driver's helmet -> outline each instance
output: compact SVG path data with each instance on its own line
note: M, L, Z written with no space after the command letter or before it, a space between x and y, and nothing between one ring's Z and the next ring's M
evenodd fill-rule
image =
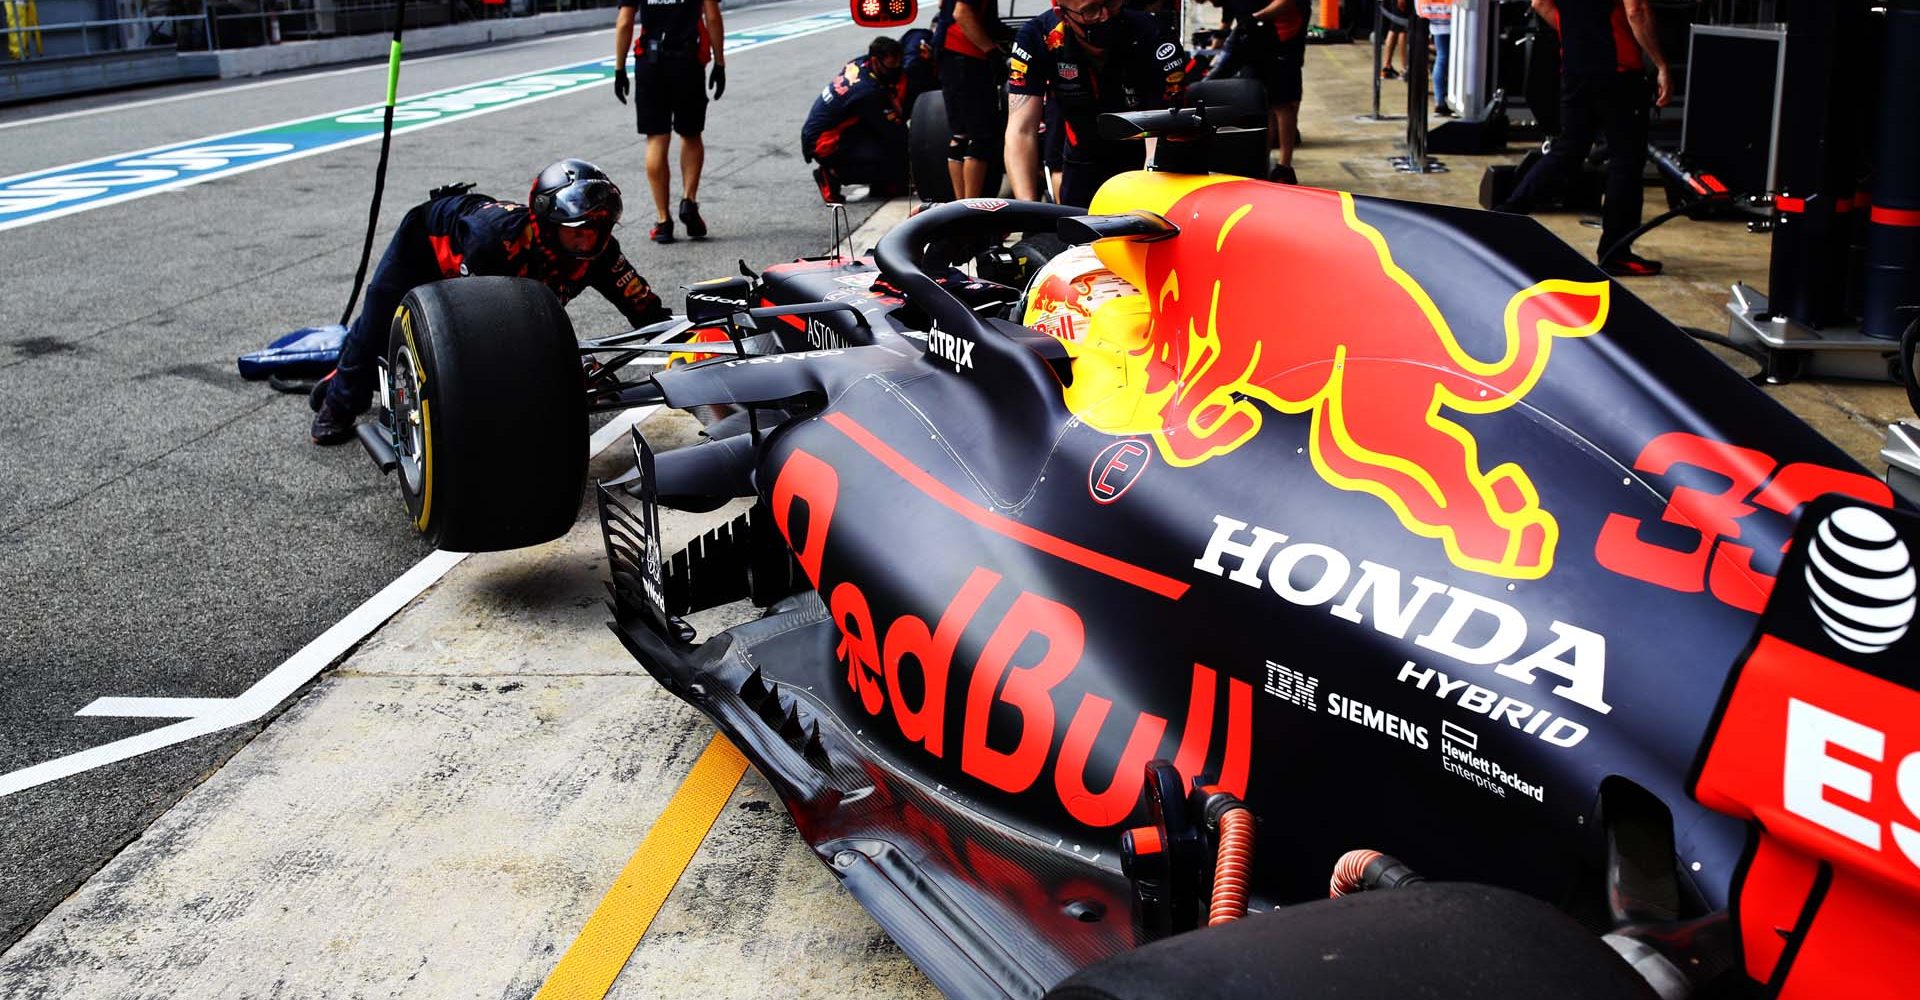
M1064 341L1077 342L1084 340L1093 314L1099 305L1111 299L1138 293L1132 284L1105 267L1090 246L1074 246L1049 260L1032 278L1027 289L1023 324Z
M540 242L552 252L567 256L587 258L597 256L609 243L612 228L621 218L623 207L620 189L599 167L581 159L564 159L549 165L534 179L528 202Z

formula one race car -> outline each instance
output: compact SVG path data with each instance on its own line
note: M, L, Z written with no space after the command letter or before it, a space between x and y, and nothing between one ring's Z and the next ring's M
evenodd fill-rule
M1772 981L1794 995L1895 995L1894 954L1919 934L1920 783L1902 780L1920 738L1913 557L1920 534L1887 488L1529 220L1226 178L1140 172L1108 183L1091 210L980 200L925 211L886 237L874 256L769 270L755 294L805 284L833 311L781 318L789 352L716 360L653 376L669 405L746 407L754 426L657 457L639 440L635 473L600 489L621 637L661 682L709 714L777 786L809 843L940 986L960 995L1156 995L1437 995L1673 996ZM983 233L1049 230L1067 245L1087 245L1132 292L1097 303L1074 338L1040 333L950 275L943 248ZM658 550L657 505L704 509L753 496L754 510L678 555ZM745 596L770 609L762 619L694 644L682 616ZM1301 907L1316 896L1413 881L1412 873L1461 883ZM1265 912L1230 930L1182 933L1253 910Z
M1914 627L1920 519L1875 478L1529 219L1225 177L1140 171L1105 184L1090 210L998 200L958 202L919 213L883 239L870 260L834 256L694 288L716 311L682 322L724 357L657 372L621 392L713 415L705 443L656 455L636 432L634 471L597 487L620 639L662 684L706 713L772 782L820 858L949 996L1901 996L1900 956L1920 938L1920 630ZM1011 231L1091 250L1103 271L1069 281L1043 267L1024 290L958 274L950 265ZM706 511L744 497L752 509L675 554L660 549L659 507ZM1110 119L1110 128L1190 140L1208 116L1189 109ZM745 598L766 612L699 642L686 617Z

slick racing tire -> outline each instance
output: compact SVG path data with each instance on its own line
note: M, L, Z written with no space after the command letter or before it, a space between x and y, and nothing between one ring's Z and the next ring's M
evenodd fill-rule
M936 89L918 95L909 118L909 163L914 191L921 201L946 202L954 200L955 194L947 168L947 148L951 133L943 94ZM1004 177L1003 163L997 155L989 163L985 189L989 192L1002 192Z
M1010 248L1015 259L1023 269L1025 278L1030 279L1047 263L1068 248L1064 240L1053 232L1029 233Z
M1917 316L1908 326L1902 338L1899 358L1900 369L1910 405L1918 416L1920 413L1920 316Z
M1265 180L1269 172L1268 120L1266 90L1258 80L1242 78L1198 81L1190 86L1183 104L1190 105L1200 101L1210 108L1224 106L1235 108L1241 112L1239 119L1258 126L1251 131L1222 133L1211 136L1207 162L1213 172Z
M573 526L581 500L587 461L586 402L575 336L561 302L540 282L510 277L469 277L423 285L406 295L389 329L387 406L394 428L400 486L415 529L442 549L466 552L498 551L543 543L563 536Z
M954 194L947 170L947 147L950 134L943 93L936 90L921 93L916 100L909 118L909 155L911 175L914 189L921 200L936 202L952 201Z

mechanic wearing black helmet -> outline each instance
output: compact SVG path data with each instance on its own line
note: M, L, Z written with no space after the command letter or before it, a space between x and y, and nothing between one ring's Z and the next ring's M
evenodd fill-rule
M516 276L539 280L552 289L564 304L590 285L612 302L635 328L669 317L669 312L623 254L611 231L622 215L621 190L598 168L584 160L566 159L547 166L533 182L527 206L497 200L488 195L461 193L437 197L408 210L367 285L364 306L347 333L335 371L322 382L310 435L316 444L335 445L351 439L356 416L368 409L376 380L376 360L383 352L390 322L404 296L415 287L439 280L470 275Z
M1060 204L1086 206L1105 179L1144 165L1144 142L1104 140L1097 136L1097 117L1102 113L1166 107L1184 91L1188 60L1184 51L1151 14L1124 8L1123 0L1056 0L1055 7L1024 22L1014 42L1008 70L1009 118L1006 137L1007 170L1017 198L1034 199L1040 192L1042 101L1058 101L1065 144L1063 172L1057 198Z
M847 63L816 99L802 129L803 159L817 164L812 173L826 203L843 203L842 184L850 183L869 184L881 196L905 194L908 175L908 133L900 103L904 47L892 37L878 36L871 41L867 55Z
M650 237L659 244L674 243L674 224L668 213L670 133L681 137L680 165L683 195L677 214L690 239L704 239L709 231L698 206L699 182L704 163L704 132L709 86L716 102L725 92L724 26L718 0L620 0L616 16L615 97L625 104L630 86L626 66L629 42L636 60L632 84L637 130L646 137L646 172L657 215ZM711 61L712 67L705 84L702 80L702 67ZM640 31L635 34L636 8Z

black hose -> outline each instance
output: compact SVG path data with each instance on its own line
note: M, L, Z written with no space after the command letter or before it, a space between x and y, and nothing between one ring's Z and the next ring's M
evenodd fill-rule
M1739 342L1723 334L1697 327L1681 326L1682 330L1695 340L1721 347L1739 354L1755 362L1759 367L1758 371L1745 377L1752 384L1763 386L1771 384L1768 378L1771 362L1768 352L1764 348Z
M1655 216L1603 249L1597 260L1603 264L1621 252L1630 250L1634 242L1646 233L1671 220L1682 216L1691 217L1693 213L1709 206L1732 203L1734 199L1730 193L1715 193L1686 203Z
M388 88L384 110L382 140L362 251L351 292L339 322L343 327L351 322L354 310L366 279L381 206L389 160L394 121L399 57L407 0L397 0L394 16L390 57Z
M1720 346L1734 351L1763 364L1767 361L1768 357L1764 349L1748 344L1740 343L1725 335L1699 327L1685 326L1680 328L1694 339Z

